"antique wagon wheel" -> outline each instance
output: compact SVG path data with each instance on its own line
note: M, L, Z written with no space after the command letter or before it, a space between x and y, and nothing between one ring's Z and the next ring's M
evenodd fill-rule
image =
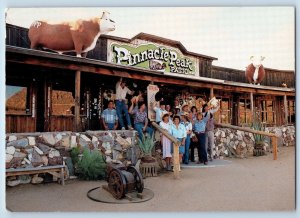
M134 166L131 166L127 168L127 171L131 173L134 177L135 181L135 187L138 192L138 193L142 193L144 188L143 178L141 174Z
M115 169L114 169L110 171L108 179L108 186L112 194L115 198L120 199L125 196L126 192L126 181L123 175L119 170Z

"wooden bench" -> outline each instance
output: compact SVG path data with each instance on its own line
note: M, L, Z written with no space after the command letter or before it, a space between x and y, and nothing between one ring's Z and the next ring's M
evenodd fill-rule
M67 165L57 165L53 166L38 167L32 168L26 168L10 169L6 169L6 177L9 176L26 175L44 173L48 173L60 179L61 184L63 185L65 184L64 180L65 180L64 174L65 166Z

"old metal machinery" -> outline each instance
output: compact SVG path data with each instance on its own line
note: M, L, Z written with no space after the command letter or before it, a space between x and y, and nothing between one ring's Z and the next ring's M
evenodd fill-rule
M111 164L107 165L107 178L108 186L103 186L106 190L110 192L116 199L120 199L125 197L128 193L135 192L139 193L140 195L143 191L144 187L143 180L142 176L138 170L133 166L126 167L122 164Z

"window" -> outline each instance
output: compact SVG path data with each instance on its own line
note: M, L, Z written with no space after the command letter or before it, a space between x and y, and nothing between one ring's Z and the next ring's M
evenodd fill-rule
M295 123L295 101L293 100L288 100L288 123L290 124Z
M217 99L221 99L220 106L220 110L217 111L214 115L216 121L220 123L224 123L226 124L231 123L231 115L230 117L231 112L230 107L230 103L229 98L218 98L217 96Z
M18 86L6 85L6 114L29 114L30 112L30 99L29 88L27 87L22 86Z
M249 99L240 99L239 104L239 123L242 124L248 124L252 122L251 104L251 103Z
M273 101L269 100L262 100L261 103L261 122L268 124L274 124L275 122L274 106Z
M75 101L71 91L53 90L52 91L52 97L51 101L52 115L74 115Z

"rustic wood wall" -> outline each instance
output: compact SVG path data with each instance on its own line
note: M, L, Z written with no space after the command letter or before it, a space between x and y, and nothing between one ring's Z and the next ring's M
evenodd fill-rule
M265 68L266 74L264 79L261 84L261 85L270 86L274 86L281 87L282 82L285 82L289 88L295 87L295 75L294 71L288 71L271 69ZM246 83L248 83L245 76L245 71L233 69L222 67L216 66L212 66L211 72L209 76L208 72L207 74L200 74L200 76L202 76L219 79L230 81Z
M30 115L6 115L6 133L11 133L30 132L35 132L36 130L36 119L31 117Z

